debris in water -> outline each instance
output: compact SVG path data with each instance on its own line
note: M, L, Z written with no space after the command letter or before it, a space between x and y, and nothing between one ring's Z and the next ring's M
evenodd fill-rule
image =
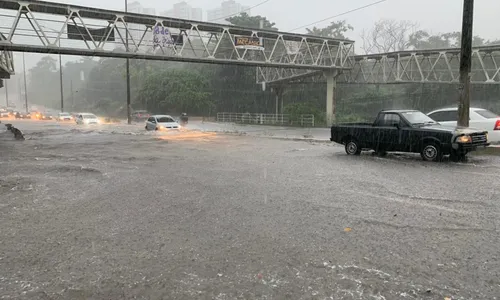
M352 228L348 227L346 227L345 229L344 227L344 232L348 232L352 231Z

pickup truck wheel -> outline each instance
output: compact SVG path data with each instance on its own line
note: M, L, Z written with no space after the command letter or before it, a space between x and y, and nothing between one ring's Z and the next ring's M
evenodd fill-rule
M354 140L349 140L345 145L345 150L348 155L358 155L361 153L361 149L359 146L358 142Z
M434 143L429 143L425 144L421 152L421 156L424 161L440 161L442 157L442 154L440 146Z

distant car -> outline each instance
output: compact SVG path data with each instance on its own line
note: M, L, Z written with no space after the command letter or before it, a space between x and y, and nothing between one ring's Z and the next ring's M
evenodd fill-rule
M57 119L59 121L69 121L73 120L73 118L70 113L65 113L63 112L58 114Z
M9 111L8 111L4 109L0 110L0 118L5 118L9 117L9 113L10 115Z
M76 124L86 124L84 125L93 124L100 124L100 122L97 116L91 113L79 113L76 118L76 120L75 118Z
M53 114L47 113L42 113L40 117L40 120L52 120L54 119L52 115Z
M180 125L169 115L153 115L155 116L151 116L147 119L145 129L149 131L152 130L162 130L175 129L179 129Z
M34 119L41 120L43 115L42 114L41 112L36 111L32 111L31 113L30 111L31 119Z
M136 110L138 111L134 111L131 115L132 120L137 122L141 122L148 119L151 115L148 111L144 110Z
M15 112L15 118L18 119L29 119L31 118L31 114L29 113Z
M480 108L470 108L470 116L469 127L471 128L488 131L488 136L489 142L495 144L500 143L500 116L488 110ZM432 111L427 114L430 118L438 122L442 125L447 126L456 126L458 117L458 107L452 108L445 108Z

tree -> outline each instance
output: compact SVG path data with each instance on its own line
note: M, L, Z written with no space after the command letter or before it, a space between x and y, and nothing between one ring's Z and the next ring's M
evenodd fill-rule
M164 69L148 73L145 83L139 91L139 99L149 100L153 99L157 101L146 102L147 108L152 111L163 111L173 113L178 113L185 112L197 114L211 108L213 104L211 100L211 89L209 79L195 70L185 69Z
M57 60L50 56L44 56L34 67L29 70L28 75L28 94L33 96L28 100L32 103L54 108L60 106L59 87L59 78L57 66Z
M343 21L335 21L331 22L331 24L326 27L322 28L313 27L312 29L306 28L307 34L317 36L334 38L345 39L347 38L345 34L350 31L354 30L354 28L349 24L347 24L345 20L341 20Z
M454 32L444 33L433 35L424 30L419 30L409 36L409 46L413 49L419 50L430 49L456 48L460 48L461 32ZM487 41L479 36L473 36L473 46L477 47L485 45L491 42Z
M361 36L363 41L362 50L367 54L391 52L408 50L410 46L410 36L414 33L418 27L416 23L408 21L398 21L389 19L385 19L380 21L377 21L372 29L368 31L364 30Z
M275 23L270 21L265 17L259 16L261 15L254 16L250 16L245 12L244 12L239 15L228 18L225 20L227 21L234 25L241 26L241 27L254 28L259 29L261 20L263 21L263 28L266 29L275 30L279 30L275 27Z

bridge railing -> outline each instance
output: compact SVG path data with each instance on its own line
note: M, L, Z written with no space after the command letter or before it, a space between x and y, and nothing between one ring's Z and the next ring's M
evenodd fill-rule
M293 116L288 114L276 114L254 113L244 113L222 112L218 112L217 115L217 122L226 123L250 124L267 125L275 125L292 126L297 125L305 127L314 127L315 123L314 116L313 114L302 114L297 116Z

